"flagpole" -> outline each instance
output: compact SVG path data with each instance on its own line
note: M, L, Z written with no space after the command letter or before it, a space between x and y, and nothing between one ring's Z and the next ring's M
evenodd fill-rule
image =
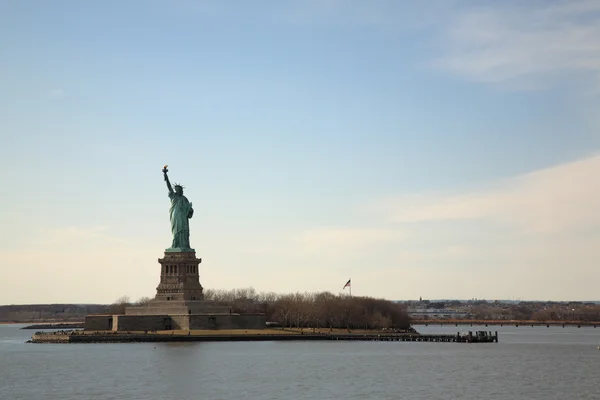
M349 289L350 289L349 292L351 298L352 296L352 284L350 284ZM350 277L350 281L351 283L351 279Z

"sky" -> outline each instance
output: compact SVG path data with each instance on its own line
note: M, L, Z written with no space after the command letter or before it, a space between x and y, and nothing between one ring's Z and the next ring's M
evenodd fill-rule
M426 2L337 0L261 1L104 1L100 2L7 0L0 2L0 200L0 304L53 303L109 303L124 295L134 299L155 294L164 249L170 246L169 201L161 170L168 163L171 181L182 183L196 213L190 221L191 243L202 260L199 279L206 290L253 287L258 291L283 293L329 291L337 294L351 277L353 294L394 299L441 299L599 300L600 296L600 40L600 1L500 1L430 0Z

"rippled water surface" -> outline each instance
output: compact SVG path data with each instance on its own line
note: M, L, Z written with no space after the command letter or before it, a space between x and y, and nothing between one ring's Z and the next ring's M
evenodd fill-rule
M600 328L520 327L489 328L443 327L417 327L418 331L456 333L457 330L498 329L501 342L497 344L424 343L400 342L278 342L155 344L25 344L33 331L20 330L20 325L0 325L0 399L179 399L403 399L511 399L600 399Z

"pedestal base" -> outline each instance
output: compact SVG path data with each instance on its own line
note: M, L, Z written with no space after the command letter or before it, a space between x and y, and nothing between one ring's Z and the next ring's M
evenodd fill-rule
M124 315L92 315L86 316L84 329L90 331L98 330L131 331L184 330L209 329L265 329L265 314L233 314L229 305L220 305L208 300L204 300L203 289L199 281L199 266L201 259L197 258L193 249L175 251L179 249L166 249L164 258L157 260L161 265L160 281L155 298L149 301L146 305L126 307Z
M182 252L165 252L164 258L157 260L161 265L161 269L160 282L157 288L156 300L170 301L195 300L201 300L204 298L203 289L199 281L199 265L202 260L196 257L194 250Z
M165 249L165 253L175 253L190 252L195 253L195 249L187 248L167 248L169 249Z
M265 316L260 314L231 314L198 314L168 315L164 314L148 315L86 315L84 331L126 331L133 332L175 330L253 330L265 328Z

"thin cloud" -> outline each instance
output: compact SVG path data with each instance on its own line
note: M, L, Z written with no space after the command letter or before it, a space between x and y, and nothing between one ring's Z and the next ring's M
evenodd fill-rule
M523 85L532 88L548 84L548 78L555 78L564 74L581 74L584 79L587 74L592 81L597 81L600 71L600 1L574 1L554 3L545 2L539 3L521 2L507 6L498 3L488 8L468 11L457 15L449 25L444 42L446 46L446 55L437 61L436 65L475 81L490 83L508 83Z
M600 214L596 211L600 200L600 183L596 177L600 168L600 154L585 159L537 171L498 183L489 188L462 193L448 194L426 194L388 199L372 204L371 208L383 212L388 221L395 223L412 223L430 221L452 221L479 220L511 227L521 233L546 234L571 233L594 228L600 228Z
M329 248L340 248L357 247L366 244L399 240L405 236L402 233L392 229L347 228L317 228L302 232L296 239L298 243L308 245L320 245Z

